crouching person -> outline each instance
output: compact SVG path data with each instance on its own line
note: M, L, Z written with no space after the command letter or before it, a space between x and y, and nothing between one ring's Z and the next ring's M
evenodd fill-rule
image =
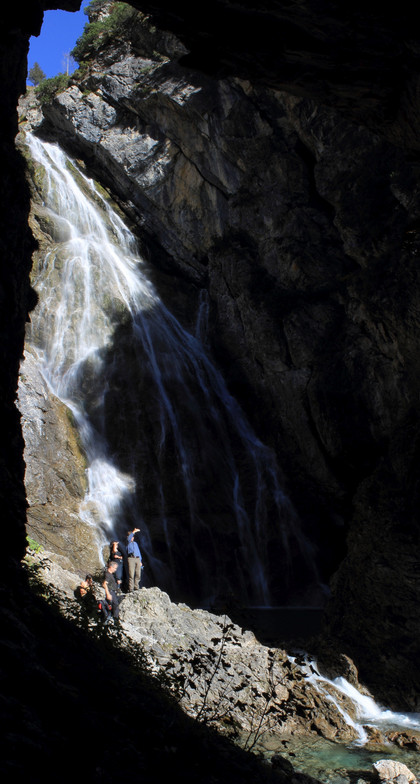
M119 594L119 588L115 576L118 564L114 561L110 560L108 562L104 577L103 585L106 601L111 608L110 614L115 620L119 620L119 607L120 603L124 597ZM110 620L109 616L106 622Z
M84 580L82 580L80 585L75 589L74 594L88 616L92 618L96 616L98 603L95 595L95 591L93 579L91 575L87 574Z

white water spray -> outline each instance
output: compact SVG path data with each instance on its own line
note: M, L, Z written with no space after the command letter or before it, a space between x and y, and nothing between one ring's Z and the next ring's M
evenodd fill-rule
M256 438L236 401L231 397L219 372L213 366L201 342L208 311L207 298L201 298L195 336L186 331L164 306L146 275L145 266L137 251L135 238L97 188L58 147L28 136L28 147L45 174L44 201L45 219L56 244L48 252L33 284L41 300L33 315L30 338L42 356L42 370L54 393L73 410L88 460L88 491L81 507L81 516L108 537L116 531L128 507L132 521L142 528L145 553L156 582L170 590L175 566L173 556L180 526L189 530L192 556L202 596L209 596L234 584L248 601L270 605L269 564L272 541L281 542L282 562L275 567L285 575L293 569L292 549L316 582L313 553L300 528L299 521L281 488L274 454ZM150 382L154 404L153 415L142 413L148 405L140 395L130 409L141 424L137 452L126 454L124 443L117 454L110 448L108 400L115 392L116 365L120 361L114 337L121 324L133 363ZM162 479L170 453L187 507L178 516L172 511ZM234 533L225 546L233 549L229 562L231 574L222 573L216 557L210 565L210 555L221 549L219 516ZM201 462L219 485L220 510L203 513L204 488ZM158 535L165 540L166 558L157 554L154 541ZM148 486L139 488L143 469L148 478ZM148 453L139 471L137 455ZM154 518L152 536L147 517ZM118 390L120 406L124 405L122 393ZM145 446L148 437L154 447Z

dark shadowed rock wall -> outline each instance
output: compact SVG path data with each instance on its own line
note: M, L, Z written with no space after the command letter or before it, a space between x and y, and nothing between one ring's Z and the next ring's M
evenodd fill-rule
M0 459L0 478L2 518L2 534L6 553L10 554L12 561L21 559L25 546L25 516L26 504L24 486L23 442L21 434L19 416L15 406L19 362L23 352L24 328L28 311L35 302L29 286L29 274L34 243L28 227L29 194L24 177L24 169L20 157L15 150L14 140L17 132L17 101L26 88L27 56L29 36L38 34L41 28L44 7L50 7L48 3L23 1L9 4L1 12L0 55L0 73L2 113L0 131L1 171L0 250L1 262L0 295L1 299L0 344L1 348L0 417L2 435ZM75 11L81 4L76 0L64 0L60 7Z

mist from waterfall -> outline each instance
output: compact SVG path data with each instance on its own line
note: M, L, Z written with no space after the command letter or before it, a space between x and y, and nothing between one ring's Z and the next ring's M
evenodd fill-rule
M203 339L208 301L201 297L195 334L189 333L165 307L148 278L146 264L139 255L135 238L100 189L57 147L28 134L27 141L33 160L42 167L43 216L53 241L32 281L40 300L32 316L28 340L36 347L45 377L54 393L72 410L87 457L88 490L80 510L81 516L98 530L98 546L125 531L128 521L142 529L142 549L150 580L172 593L183 579L176 554L186 550L185 562L194 576L194 591L207 600L232 591L248 603L270 605L274 578L286 594L297 568L307 570L307 585L318 583L313 548L302 533L300 523L282 488L274 453L259 441L208 355ZM127 385L122 367L129 357L133 382Z

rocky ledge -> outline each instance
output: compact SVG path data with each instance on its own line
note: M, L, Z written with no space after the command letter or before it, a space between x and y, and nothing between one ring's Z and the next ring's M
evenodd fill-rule
M227 615L215 615L210 612L171 602L169 596L158 588L144 588L125 596L121 604L119 621L104 628L96 609L96 602L90 611L75 599L75 591L81 580L64 557L43 551L27 553L26 568L44 585L64 616L75 619L92 633L104 633L114 639L118 646L128 651L176 700L185 713L205 724L213 726L244 749L271 749L270 758L275 757L279 748L287 749L290 744L319 737L347 745L359 737L355 703L327 679L322 680L322 689L311 676L315 670L302 652L290 656L285 650L262 645L253 633L233 623ZM379 753L392 741L401 747L420 750L420 733L413 732L375 733L373 728L365 728L369 735L368 748ZM341 657L343 675L346 665L354 685L362 692L367 693L357 681L356 667L345 657ZM95 585L97 599L103 595L99 578Z

